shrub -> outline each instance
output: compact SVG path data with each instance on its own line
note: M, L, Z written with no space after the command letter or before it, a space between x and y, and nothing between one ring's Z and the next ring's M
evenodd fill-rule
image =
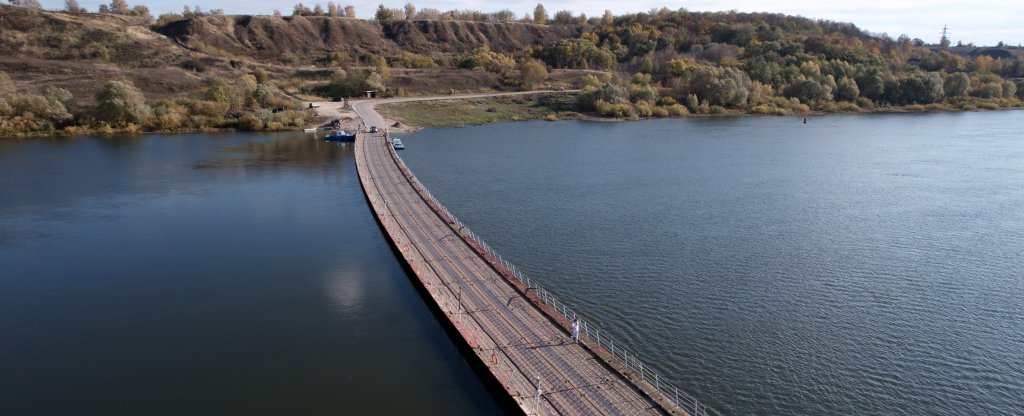
M995 110L1000 108L999 104L995 102L989 101L982 101L977 103L977 107L980 108L990 110Z
M519 71L521 79L521 85L526 89L532 89L539 84L546 80L548 76L547 68L542 62L530 59L521 62Z
M666 108L670 115L675 116L686 116L689 112L686 107L680 104L672 104Z
M851 112L858 112L862 111L860 107L856 104L851 102L838 102L836 104L838 111Z
M96 111L96 116L98 120L120 125L133 123L140 124L152 115L152 110L145 102L143 93L130 82L131 81L108 81L97 95L98 105Z
M438 67L432 58L426 56L408 52L403 52L401 55L395 58L391 59L390 66L397 68L426 69ZM340 61L343 64L347 61Z

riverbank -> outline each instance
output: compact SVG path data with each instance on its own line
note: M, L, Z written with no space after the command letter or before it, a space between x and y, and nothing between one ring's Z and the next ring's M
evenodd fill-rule
M392 123L400 123L405 131L433 127L453 127L490 124L502 122L537 120L566 120L621 121L660 117L641 117L619 116L579 111L576 104L576 95L568 92L531 96L511 96L456 99L440 101L417 101L390 103L383 103L376 109ZM954 103L920 105L860 107L851 103L825 105L800 111L774 111L763 106L755 106L744 109L722 109L715 111L694 111L676 117L744 116L748 115L763 116L767 115L786 116L791 115L808 116L832 114L874 114L981 111L1021 108L1024 104L1018 100L983 99L967 98Z
M378 111L387 118L419 128L476 125L480 125L501 122L546 119L555 120L588 118L575 110L575 94L564 92L544 93L546 94L484 97L437 101L416 101L382 104L378 107Z

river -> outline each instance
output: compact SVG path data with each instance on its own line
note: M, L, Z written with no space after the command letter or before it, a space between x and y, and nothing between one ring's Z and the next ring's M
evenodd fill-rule
M0 415L363 414L496 414L501 408L417 293L372 216L356 176L352 147L325 143L301 134L189 134L130 137L0 141Z
M646 363L701 400L731 415L905 414L1020 414L1024 371L1024 141L1021 111L966 113L813 116L804 124L796 117L713 117L614 123L529 122L424 131L404 136L403 158L433 193L497 250L638 352ZM358 183L351 146L324 143L300 134L190 134L0 142L0 414L500 414L506 410L474 371L419 294L374 221Z
M400 154L431 192L493 247L580 311L630 343L647 364L707 403L730 414L799 415L878 414L1020 414L1024 379L1024 172L1024 122L1020 111L963 113L813 116L804 125L798 117L717 117L614 123L584 122L534 122L432 130L402 136L407 148Z

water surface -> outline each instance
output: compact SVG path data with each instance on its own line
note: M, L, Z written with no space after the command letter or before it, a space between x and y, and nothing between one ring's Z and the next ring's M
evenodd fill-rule
M797 117L696 118L618 123L532 122L453 129L434 129L404 136L403 158L433 193L492 246L569 303L629 342L647 361L681 387L729 414L901 414L960 415L1021 414L1024 385L1024 166L1024 120L1020 111L812 117L806 125Z
M493 414L503 412L433 316L396 259L369 210L358 181L351 147L311 140L308 135L196 134L189 135L0 141L0 415L363 414Z

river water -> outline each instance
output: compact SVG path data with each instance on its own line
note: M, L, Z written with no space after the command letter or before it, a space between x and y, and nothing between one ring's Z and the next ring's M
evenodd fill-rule
M1024 122L1019 111L1000 112L812 117L806 125L791 117L696 118L618 123L530 122L456 129L434 129L404 136L406 161L433 193L494 247L593 321L601 323L675 384L728 414L844 414L1011 415L1024 413L1024 277ZM296 134L216 134L0 141L0 414L499 414L505 411L468 364L420 296L375 223L359 187L350 146L327 144Z
M961 415L1024 415L1024 134L1024 115L1019 111L964 113L818 116L804 124L796 117L696 118L617 123L535 122L430 130L404 136L403 158L431 192L493 247L581 312L628 342L649 365L698 398L729 414L798 415L882 414Z
M352 147L324 143L300 134L224 134L0 141L0 415L367 414L493 414L503 412L417 293L370 213L356 176Z

